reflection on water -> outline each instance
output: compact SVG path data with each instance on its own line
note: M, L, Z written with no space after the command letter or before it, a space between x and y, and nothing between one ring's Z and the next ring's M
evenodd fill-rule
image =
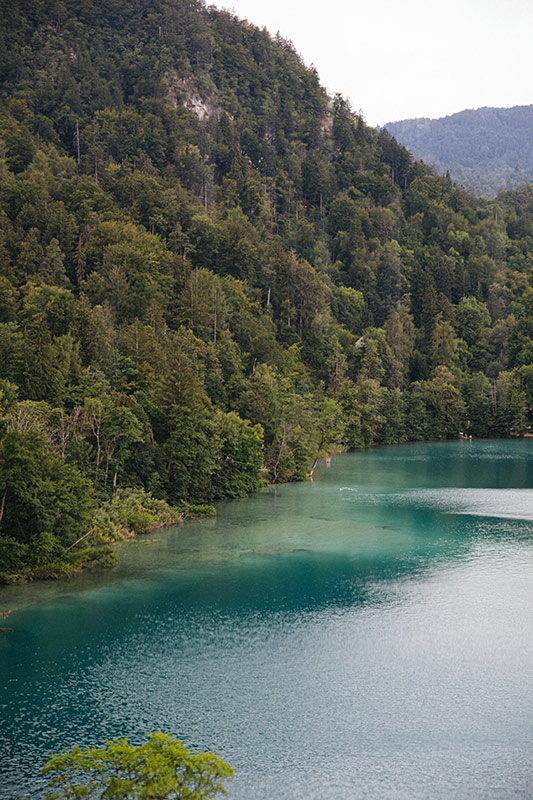
M235 767L238 774L229 796L235 800L391 798L512 798L532 795L533 628L532 589L533 445L529 442L457 442L387 448L335 458L330 470L322 466L313 484L283 486L241 501L220 504L217 519L172 529L120 547L121 566L116 573L87 574L68 584L12 588L0 593L0 608L21 608L8 619L15 632L0 638L2 726L0 732L2 758L0 797L39 796L37 767L50 749L124 734L141 741L145 731L160 727L183 736L190 746L215 749Z

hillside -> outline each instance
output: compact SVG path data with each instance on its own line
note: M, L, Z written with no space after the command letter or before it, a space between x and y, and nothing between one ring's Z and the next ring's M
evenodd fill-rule
M102 554L76 542L105 541L175 519L195 504L250 493L266 482L302 480L317 458L335 449L456 436L463 430L475 436L517 436L528 429L533 398L533 194L528 188L500 197L497 204L476 199L412 158L387 132L370 129L341 96L331 98L286 41L194 0L74 0L11 3L1 0L0 89L0 572L4 581L61 572Z
M455 182L478 196L494 197L502 190L510 190L526 183L533 182L533 105L508 108L482 108L475 110L467 110L439 119L418 118L387 123L386 129L417 158L432 166L443 175L448 171Z

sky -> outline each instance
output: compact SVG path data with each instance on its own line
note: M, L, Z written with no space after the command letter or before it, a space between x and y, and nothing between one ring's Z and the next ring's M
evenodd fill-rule
M533 0L320 0L214 0L214 5L234 12L237 16L290 40L308 66L314 63L322 83L331 94L339 93L349 100L354 111L362 110L366 121L373 126L414 117L442 117L465 109L486 106L508 107L533 103Z

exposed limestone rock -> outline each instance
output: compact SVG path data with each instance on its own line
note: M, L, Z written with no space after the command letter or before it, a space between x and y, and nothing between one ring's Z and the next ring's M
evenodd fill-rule
M174 69L165 76L168 88L166 96L175 108L183 104L191 110L201 121L213 116L215 116L218 120L223 113L227 113L215 100L214 95L206 96L201 94L191 77L180 77Z

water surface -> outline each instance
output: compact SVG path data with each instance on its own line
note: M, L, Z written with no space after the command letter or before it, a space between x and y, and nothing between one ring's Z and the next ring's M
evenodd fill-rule
M322 464L313 483L282 486L241 501L220 503L216 519L175 528L121 546L119 570L88 574L67 582L1 589L0 609L16 608L7 621L14 633L0 634L0 797L43 796L38 767L51 749L103 742L105 738L124 734L140 742L145 732L159 727L183 737L189 746L216 750L233 765L238 774L229 791L231 800L334 800L397 798L530 798L533 794L533 490L533 442L457 442L384 448L335 458L329 469Z

